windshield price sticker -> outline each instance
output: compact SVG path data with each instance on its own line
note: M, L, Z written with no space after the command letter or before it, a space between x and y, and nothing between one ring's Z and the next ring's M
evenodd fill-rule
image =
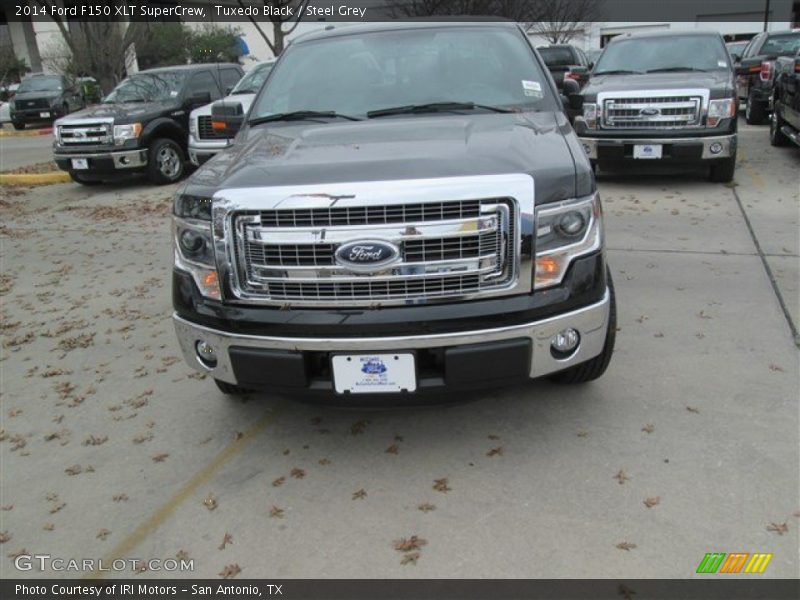
M542 90L541 86L539 82L526 80L522 80L522 85L525 96L532 97L541 98L543 97Z

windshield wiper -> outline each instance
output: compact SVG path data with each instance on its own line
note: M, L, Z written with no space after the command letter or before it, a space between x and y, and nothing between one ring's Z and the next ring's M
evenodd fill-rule
M598 71L593 73L594 76L614 74L642 74L642 71L629 70L621 69L614 69L612 70Z
M251 94L257 93L256 92L256 90L252 90L245 89L241 90L233 91L230 95Z
M474 102L435 102L433 103L408 105L376 110L367 112L368 118L372 118L392 115L405 114L415 114L429 112L434 112L482 109L500 113L510 113L515 111L510 109L501 107L472 103Z
M320 111L302 110L282 113L278 113L252 119L249 122L250 125L257 125L270 122L280 121L309 120L327 118L341 118L353 121L360 121L360 118L342 114L331 111Z
M671 72L683 72L687 71L700 72L705 72L708 70L697 68L692 67L672 66L674 67L669 67L654 69L647 70L646 73Z

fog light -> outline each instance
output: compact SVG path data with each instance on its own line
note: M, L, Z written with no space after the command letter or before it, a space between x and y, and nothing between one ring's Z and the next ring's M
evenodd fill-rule
M711 154L718 154L722 152L723 148L722 144L719 142L714 142L709 146L709 150Z
M580 339L579 332L571 328L566 328L561 331L552 338L551 343L551 351L556 358L564 358L573 352L578 346Z
M202 365L208 368L214 368L217 364L217 357L215 352L211 345L202 340L198 340L195 346L198 359Z

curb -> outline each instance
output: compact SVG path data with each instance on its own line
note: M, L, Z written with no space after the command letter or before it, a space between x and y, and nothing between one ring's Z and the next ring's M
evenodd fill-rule
M53 131L53 127L34 130L23 130L19 131L15 130L11 131L4 129L6 128L0 129L0 137L32 137L44 135L50 135Z
M46 185L72 182L68 172L60 171L54 172L40 173L29 174L31 173L0 173L0 185Z

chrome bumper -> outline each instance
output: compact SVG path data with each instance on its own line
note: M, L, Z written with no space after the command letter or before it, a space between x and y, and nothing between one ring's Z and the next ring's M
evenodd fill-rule
M115 169L124 169L145 167L148 163L148 148L125 151L96 153L56 153L53 157L57 160L85 159L106 160L111 159Z
M735 154L737 134L732 134L723 136L705 137L659 138L610 138L578 137L589 159L598 159L598 146L620 146L636 144L675 145L693 145L702 144L702 159L715 159L731 157ZM718 150L716 153L711 150Z
M218 153L224 150L231 145L232 140L202 140L191 135L189 137L188 149L190 162L195 165L198 166Z
M272 337L236 334L204 327L173 315L177 336L185 359L190 366L215 378L233 384L237 383L228 351L231 346L290 351L342 352L364 352L406 350L455 346L511 339L528 338L532 341L532 358L529 375L533 378L556 372L588 360L600 354L604 347L610 311L610 293L608 289L600 302L560 315L539 321L499 328L422 336L347 338L298 338ZM551 339L565 327L575 328L580 334L580 342L577 351L566 359L555 359L550 352ZM194 346L201 339L212 346L217 356L217 367L209 368L200 362Z

